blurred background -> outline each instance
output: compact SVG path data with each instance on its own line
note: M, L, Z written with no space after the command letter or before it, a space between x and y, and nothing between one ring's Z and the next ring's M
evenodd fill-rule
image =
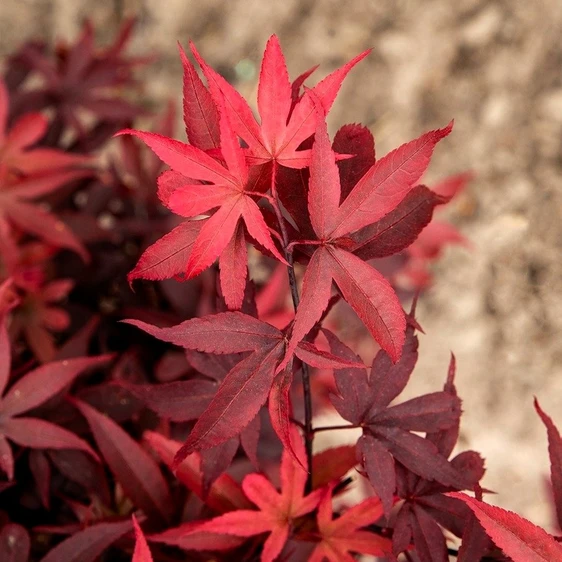
M330 116L332 132L343 123L361 122L373 130L379 156L432 128L440 127L455 119L454 133L438 146L427 182L472 169L476 178L448 210L447 216L473 244L471 250L451 246L436 266L434 284L421 298L418 317L427 334L421 337L421 360L407 394L439 390L445 377L451 350L457 356L457 385L465 406L461 447L478 449L486 458L488 471L483 484L500 495L489 499L547 526L553 521L545 482L548 468L545 430L534 411L532 401L535 394L546 411L562 426L562 45L562 2L558 0L463 0L455 3L444 0L357 0L353 2L294 0L272 3L255 0L116 0L93 3L82 0L1 0L0 5L0 58L7 55L29 38L41 38L53 45L57 39L74 40L85 17L91 18L100 44L112 39L125 17L138 18L131 54L157 53L160 59L146 71L151 74L141 100L150 108L160 111L171 97L180 109L181 71L176 42L194 40L205 59L254 102L261 54L269 34L279 34L292 78L319 62L319 78L370 46L374 52L349 75ZM177 138L184 138L178 121Z

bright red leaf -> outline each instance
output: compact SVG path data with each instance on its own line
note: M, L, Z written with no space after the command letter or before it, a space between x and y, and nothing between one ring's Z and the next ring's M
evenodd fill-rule
M192 221L187 219L146 249L139 259L135 267L127 276L129 283L136 279L161 280L176 277L184 273L196 239L206 221L200 220Z
M240 486L229 474L220 475L211 486L207 494L203 494L203 474L201 470L201 453L193 453L184 459L175 470L176 478L212 509L220 513L249 507L248 501L244 495ZM171 469L174 463L175 455L181 447L181 443L169 439L155 432L148 431L143 434L144 439L166 465Z
M226 551L234 549L243 544L244 539L233 535L224 535L207 532L199 532L197 529L200 524L199 522L188 522L149 537L149 541L161 543L187 550L206 551Z
M311 96L317 96L326 112L330 109L345 77L354 66L369 54L370 50L365 51L325 78L312 89L312 94L306 92L295 104L284 57L277 36L272 35L267 44L262 61L258 91L258 107L262 125L257 123L249 106L239 93L221 76L206 63L191 43L191 49L202 69L208 84L211 96L217 106L221 107L224 101L236 134L246 142L249 148L248 161L254 165L274 161L291 168L302 168L309 165L311 151L298 149L302 142L314 134L316 128L317 114Z
M220 137L219 114L211 95L201 80L195 68L184 52L183 48L179 45L179 50L184 70L183 83L183 114L187 137L191 145L202 150L207 150L220 148Z
M306 463L304 447L301 437L296 432L293 437L293 446L301 462L297 463L287 450L284 451L281 462L281 492L277 491L267 478L258 474L251 474L245 477L242 487L247 496L260 510L239 510L227 513L195 527L197 531L248 537L265 533L270 533L263 546L261 562L272 562L277 558L290 535L293 521L316 508L324 491L318 490L307 495L304 494L306 479Z
M558 523L559 527L562 528L562 438L558 429L552 420L541 408L536 397L534 403L536 410L544 424L547 430L548 440L548 446L551 468L551 478L554 500Z
M383 509L380 500L374 497L366 499L350 508L337 518L333 519L332 504L332 488L329 488L324 494L319 506L317 518L318 532L318 542L309 558L309 562L322 562L326 560L330 562L352 562L354 558L351 553L369 554L376 556L384 556L391 552L391 540L361 529L378 521L383 515Z
M134 515L132 516L135 533L136 540L135 547L133 554L132 562L154 562L145 537L142 530L139 525L137 520Z
M529 521L510 511L484 503L463 493L451 492L449 496L459 499L466 503L476 516L486 532L498 547L515 562L562 562L562 545L544 530Z
M222 108L220 123L221 150L226 166L214 159L198 148L155 134L125 129L121 134L132 134L144 141L173 171L166 175L175 182L174 190L168 194L164 202L173 212L185 217L194 217L218 208L201 226L190 250L188 259L183 272L186 278L194 277L210 266L220 255L222 260L233 260L246 264L245 241L242 231L237 228L241 220L249 235L278 259L285 262L276 247L260 210L252 196L246 192L248 170L243 151L233 134L226 111ZM235 269L234 285L230 269L222 262L221 275L221 286L227 302L231 308L240 308L244 292L239 289L245 284L246 268ZM225 249L229 252L228 256L221 257ZM199 181L212 182L203 186ZM238 238L237 242L230 244L233 238ZM167 236L167 244L170 239L170 232ZM172 236L174 244L176 236Z
M341 184L334 151L330 146L325 121L320 120L312 150L308 196L308 210L318 245L310 246L312 253L303 281L301 301L298 309L288 350L293 350L320 318L329 301L333 279L345 299L352 307L377 341L394 362L398 361L404 341L405 319L399 300L387 280L377 271L352 253L355 244L349 238L354 232L373 224L395 209L410 192L427 167L435 144L450 132L452 124L446 128L430 132L392 152L374 164L353 188L340 206ZM311 241L302 241L303 246Z

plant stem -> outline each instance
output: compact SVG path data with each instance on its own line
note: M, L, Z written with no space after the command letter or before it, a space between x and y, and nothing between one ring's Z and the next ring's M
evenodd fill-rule
M273 205L279 225L283 242L285 258L288 263L288 273L290 289L294 310L297 311L300 300L294 266L294 262L292 253L289 248L289 241L286 227L279 204L276 187L276 179L277 161L272 161L271 192L273 201ZM314 435L314 431L312 425L312 404L310 380L310 373L306 364L302 363L301 371L304 401L304 434L308 471L307 479L305 487L305 494L311 493L312 489L312 448Z
M348 424L343 424L341 425L323 426L314 428L312 433L315 433L323 431L338 430L355 429L362 427L358 425Z

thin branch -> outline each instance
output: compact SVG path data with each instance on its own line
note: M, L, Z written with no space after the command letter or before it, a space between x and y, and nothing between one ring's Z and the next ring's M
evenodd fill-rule
M277 162L273 160L272 168L271 190L273 205L281 233L284 249L285 257L289 265L288 270L289 282L292 300L295 312L297 311L300 300L294 266L293 254L288 250L289 240L286 227L279 203L276 186L276 178ZM306 455L309 469L305 490L305 493L310 493L312 489L312 444L314 436L314 432L312 426L312 403L310 379L310 375L307 364L303 363L301 368L304 403L304 434Z
M305 427L304 423L299 420L298 420L295 418L290 418L291 423L295 424L296 425L304 431L305 429Z
M324 426L314 428L312 433L315 433L323 431L340 430L352 429L356 429L361 427L360 425L348 424L344 424L340 425Z

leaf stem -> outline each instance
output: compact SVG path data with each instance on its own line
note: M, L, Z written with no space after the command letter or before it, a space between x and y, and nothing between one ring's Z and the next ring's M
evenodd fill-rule
M348 424L343 424L341 425L323 426L314 428L312 433L315 433L323 431L338 430L355 429L362 427L358 425Z
M291 423L295 424L296 425L304 431L305 430L305 426L304 423L299 420L295 418L291 417L290 419Z
M294 266L294 262L292 253L289 249L289 240L285 224L280 207L276 187L276 179L277 163L274 159L272 163L271 182L271 193L273 201L273 205L278 222L283 243L285 258L288 263L288 274L291 295L295 313L297 310L300 300ZM314 431L312 425L312 405L310 375L307 364L303 363L301 368L304 403L304 424L303 428L308 469L308 473L305 488L305 494L311 493L312 489L312 448L314 436Z
M289 250L292 254L293 248L297 245L322 245L324 241L318 240L298 240L292 242L288 244L287 249L288 252Z

